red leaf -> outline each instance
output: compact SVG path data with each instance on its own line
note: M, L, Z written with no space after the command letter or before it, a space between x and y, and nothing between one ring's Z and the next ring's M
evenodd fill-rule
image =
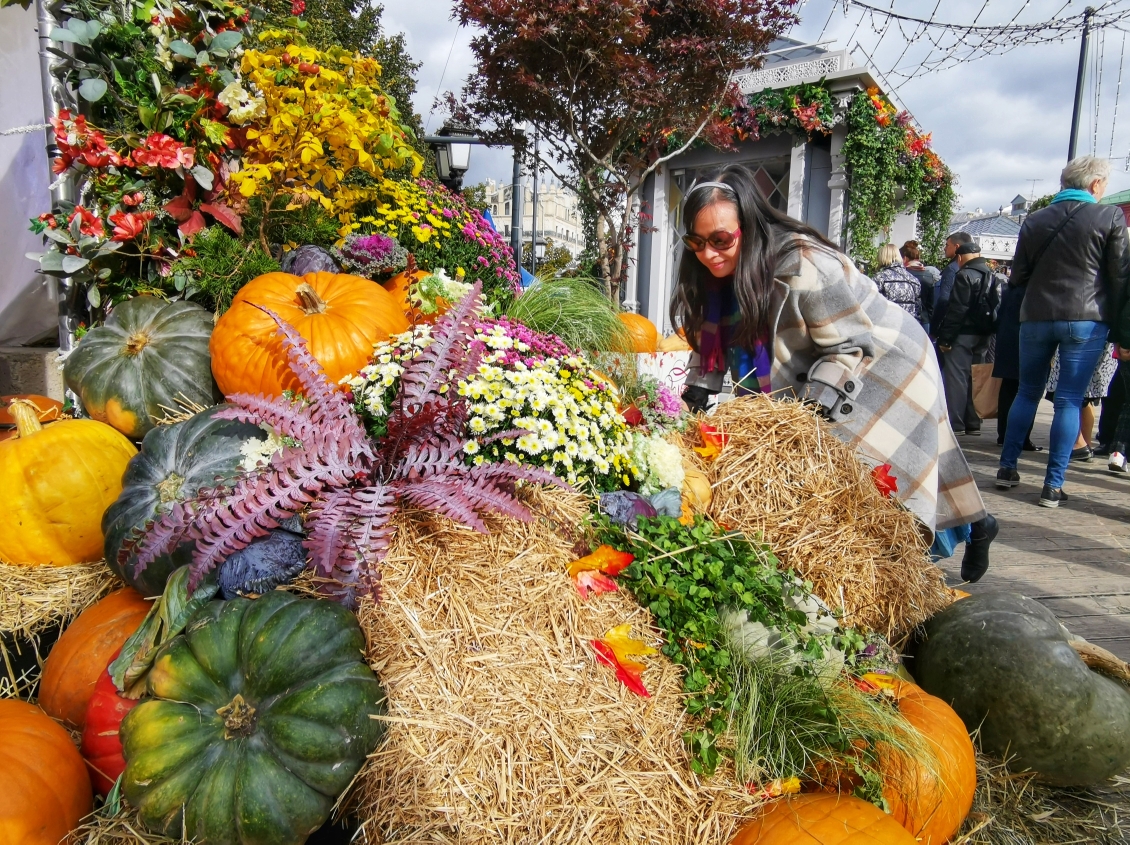
M592 593L600 593L617 591L618 587L608 576L598 571L580 571L573 577L574 583L582 599L587 600Z
M892 494L897 493L897 478L889 473L892 467L890 463L886 463L876 466L872 471L872 477L875 484L880 493L886 498L890 498Z
M193 213L192 200L187 194L182 194L164 205L164 209L177 223L183 223L189 219Z
M190 237L206 227L206 222L202 214L198 211L193 211L189 217L178 228L185 237Z
M590 642L597 655L598 661L615 669L617 679L629 690L642 697L650 697L650 693L644 686L639 672L631 670L625 667L618 661L612 648L601 640L594 640Z
M621 415L625 421L629 426L639 426L643 421L643 416L641 411L636 405L632 404L621 411Z
M225 205L217 203L205 203L200 206L200 210L211 215L219 222L237 234L242 234L242 223L241 216L231 208Z

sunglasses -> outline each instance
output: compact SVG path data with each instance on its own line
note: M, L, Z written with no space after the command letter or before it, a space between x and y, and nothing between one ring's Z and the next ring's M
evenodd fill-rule
M682 236L682 241L689 250L696 253L703 251L707 245L716 250L725 250L731 248L737 241L741 233L740 227L732 232L718 231L705 238L689 233Z

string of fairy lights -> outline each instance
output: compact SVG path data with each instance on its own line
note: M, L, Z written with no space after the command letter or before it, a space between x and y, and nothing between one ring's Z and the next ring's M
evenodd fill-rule
M893 41L898 52L893 62L883 62L882 76L899 87L910 81L991 56L1005 55L1019 48L1080 41L1086 13L1078 0L1057 3L1052 15L1045 6L1037 21L1034 0L983 0L975 16L956 20L955 4L937 1L918 4L930 9L927 17L906 13L907 0L902 0L896 10L896 0L833 0L817 40L822 42L838 12L851 33L840 41L852 49L863 49L862 40L869 42L865 57L890 56ZM1084 126L1080 128L1080 146L1088 145L1091 153L1124 162L1130 172L1130 149L1126 156L1114 156L1128 33L1130 29L1130 0L1110 0L1093 4L1090 22L1091 38L1086 74ZM1111 38L1112 61L1108 63L1106 52L1108 34ZM1117 69L1113 65L1114 50L1118 50ZM880 54L881 44L889 48Z

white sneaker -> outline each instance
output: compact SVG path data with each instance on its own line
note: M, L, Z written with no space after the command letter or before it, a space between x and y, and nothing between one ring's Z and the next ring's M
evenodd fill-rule
M1126 456L1122 453L1118 452L1112 452L1109 457L1107 470L1113 473L1128 473Z

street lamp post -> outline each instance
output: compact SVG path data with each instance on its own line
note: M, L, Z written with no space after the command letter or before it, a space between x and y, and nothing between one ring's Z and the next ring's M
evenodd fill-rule
M476 137L468 127L448 122L435 136L423 136L422 141L430 146L435 153L439 180L448 188L457 192L462 189L462 177L469 168L470 150L472 145L493 146L506 146ZM517 266L521 267L522 262L521 215L522 188L521 183L521 167L519 149L515 146L511 193L511 249Z

